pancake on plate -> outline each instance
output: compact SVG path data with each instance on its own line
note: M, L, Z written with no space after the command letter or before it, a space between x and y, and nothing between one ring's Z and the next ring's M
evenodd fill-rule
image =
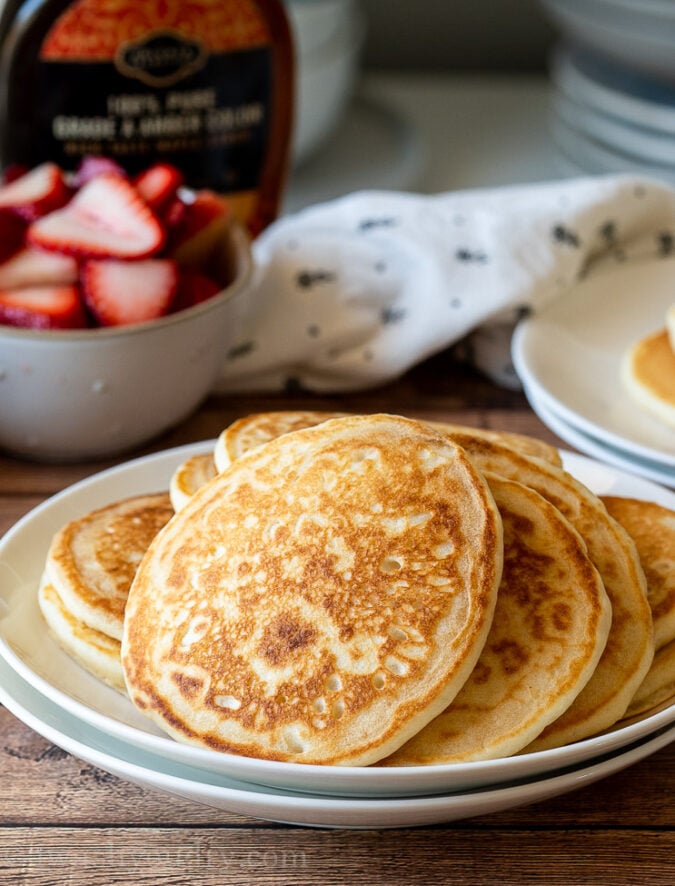
M282 411L251 414L238 419L220 433L215 446L214 457L218 471L222 471L230 464L246 452L287 432L313 426L333 418L344 417L346 413L307 411ZM511 432L474 428L466 426L434 421L423 421L429 426L444 433L461 432L496 441L529 455L535 455L560 466L562 462L558 450L550 444L530 436Z
M621 365L621 377L626 390L635 402L669 426L675 428L675 355L667 330L664 329L639 339L627 352Z
M600 499L567 472L539 459L525 456L495 442L463 434L453 434L451 438L464 448L476 467L522 483L532 488L558 508L584 539L591 560L600 574L612 606L612 623L605 649L592 677L565 713L552 723L526 748L528 752L567 744L605 730L623 716L634 694L649 669L654 653L653 623L647 596L646 581L634 543L623 528L609 514Z
M189 457L176 468L170 480L169 493L173 508L176 512L180 510L197 490L216 475L217 471L213 454L212 453L198 454Z
M534 490L488 473L487 478L501 516L504 530L504 568L491 630L476 667L450 706L384 762L383 766L440 764L490 759L516 754L566 710L592 675L606 643L611 623L611 607L600 576L588 558L583 540L561 513Z
M125 606L129 589L136 570L151 540L173 515L174 511L167 492L148 495L138 495L110 504L69 522L54 536L47 555L45 568L47 581L51 584L69 613L87 626L117 640L122 638Z
M672 641L656 652L652 665L643 682L638 689L627 710L626 717L631 718L643 718L666 706L665 702L672 703L675 696L675 641Z
M635 542L647 583L647 592L654 624L654 637L656 651L675 639L675 512L657 503L625 497L601 496L602 500L611 516L621 524Z
M258 413L254 413L236 420L222 431L216 441L214 452L214 458L218 472L223 470L242 455L260 445L291 431L312 427L331 419L345 417L347 413L337 412L300 410L296 411L289 410Z
M82 622L72 616L51 584L43 579L38 592L38 600L41 611L52 636L61 648L82 667L107 684L122 692L126 691L120 656L120 641L87 626Z
M492 621L503 562L502 522L487 484L459 446L415 421L387 415L348 416L281 436L248 452L199 490L151 544L131 586L121 653L129 695L140 710L178 740L258 758L319 764L368 765L394 751L449 704L476 665Z

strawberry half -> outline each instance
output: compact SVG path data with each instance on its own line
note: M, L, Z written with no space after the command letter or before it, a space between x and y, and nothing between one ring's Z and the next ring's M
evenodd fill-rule
M136 177L133 182L137 190L153 211L160 215L170 206L176 195L178 188L182 186L184 182L183 174L175 167L167 163L156 163L140 173Z
M0 210L0 262L4 262L19 251L23 245L27 225L25 221L9 210Z
M160 251L164 244L165 236L163 226L130 182L116 174L104 173L94 178L84 185L64 208L39 219L29 226L26 239L30 245L85 258L106 258L135 259L148 257Z
M65 181L62 170L55 163L45 162L0 188L0 208L9 209L30 222L64 206L70 198L70 191Z
M79 270L78 263L73 257L31 248L26 248L21 250L0 265L0 289L9 289L30 286L74 284L78 282Z
M167 259L150 259L132 262L109 259L87 261L81 269L81 284L86 303L100 325L115 326L137 323L155 319L167 313L175 296L178 278L178 270L174 261Z
M209 277L196 271L182 270L179 277L177 292L171 306L171 312L174 313L201 303L213 297L224 288Z
M0 322L14 326L36 329L70 329L83 328L87 325L85 313L77 286L42 286L8 290L0 290Z
M214 248L223 235L230 221L231 216L230 205L221 197L207 188L196 192L191 202L185 202L183 212L169 231L169 252L182 267L203 268L207 265Z

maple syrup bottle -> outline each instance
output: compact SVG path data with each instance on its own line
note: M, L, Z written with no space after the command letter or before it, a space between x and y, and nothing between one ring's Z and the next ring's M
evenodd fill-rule
M0 166L34 166L48 159L71 171L86 154L112 157L132 175L160 159L180 167L190 188L209 188L227 196L235 214L255 236L277 216L289 163L294 89L294 60L292 39L283 0L69 0L6 0L0 19Z

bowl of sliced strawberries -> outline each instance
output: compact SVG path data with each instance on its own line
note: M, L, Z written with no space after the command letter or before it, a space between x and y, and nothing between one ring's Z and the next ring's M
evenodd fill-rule
M111 160L91 156L71 174L48 162L30 170L10 170L0 188L0 449L35 459L61 461L107 457L132 449L180 422L198 406L215 382L225 354L238 332L252 265L249 237L233 217L226 200L210 190L186 190L179 169L159 162L132 177Z

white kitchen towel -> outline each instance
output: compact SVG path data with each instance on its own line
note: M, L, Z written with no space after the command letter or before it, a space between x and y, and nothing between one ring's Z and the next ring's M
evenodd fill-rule
M242 334L225 359L217 391L269 391L295 386L318 392L339 392L377 386L405 373L411 366L461 340L477 366L500 384L518 387L509 354L510 335L518 318L562 296L584 276L598 271L604 264L675 255L675 191L663 182L643 177L616 175L431 195L373 191L357 192L279 219L252 244L256 269L246 305Z

